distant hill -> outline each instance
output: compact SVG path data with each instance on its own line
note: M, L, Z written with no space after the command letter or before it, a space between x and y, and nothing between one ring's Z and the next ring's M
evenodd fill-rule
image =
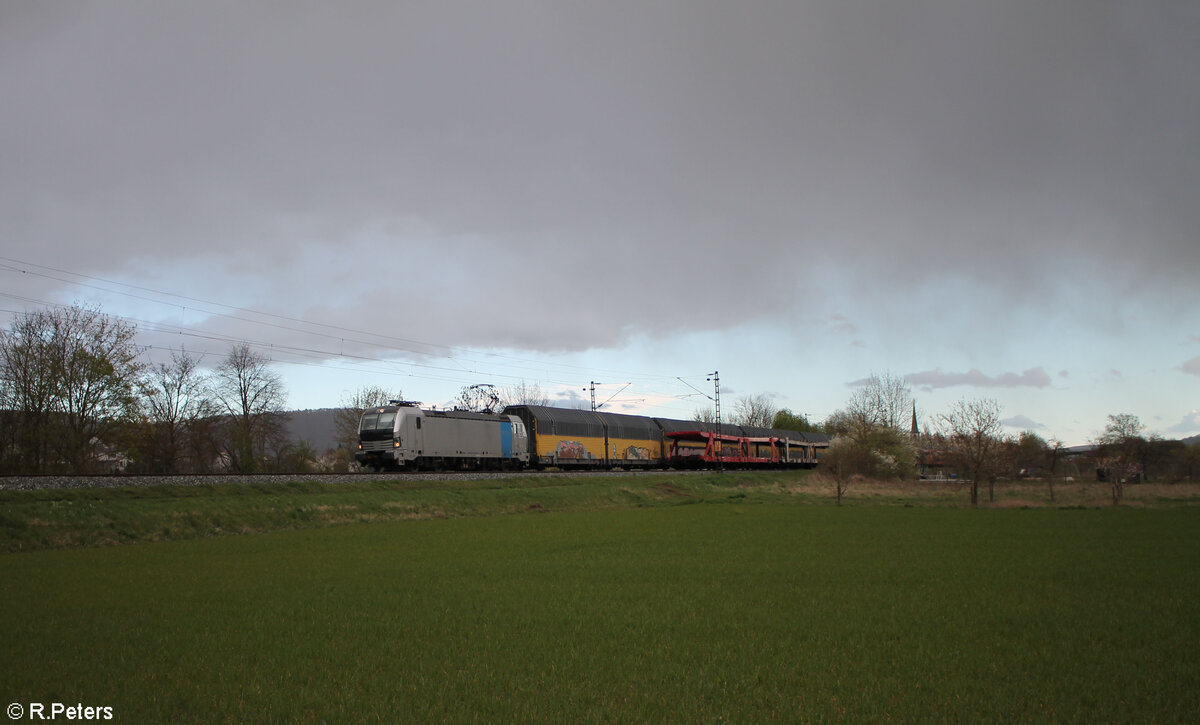
M1180 441L1188 445L1196 445L1200 444L1200 435L1197 435L1185 438Z
M306 441L312 448L317 455L322 455L329 450L336 448L335 409L319 409L313 410L288 411L287 437L289 441Z

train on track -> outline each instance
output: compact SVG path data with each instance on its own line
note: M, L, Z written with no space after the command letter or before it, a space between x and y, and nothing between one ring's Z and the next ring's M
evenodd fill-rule
M356 462L373 470L513 470L554 467L564 469L727 467L748 468L815 467L829 440L826 435L786 430L680 420L534 405L510 405L498 414L448 410L427 410L412 402L394 401L390 404L366 410L360 419Z

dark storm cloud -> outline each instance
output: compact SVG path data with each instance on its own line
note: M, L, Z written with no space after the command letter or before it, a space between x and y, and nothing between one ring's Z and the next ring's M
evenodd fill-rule
M1192 304L1200 222L1200 96L1197 4L1050 1L1000 3L917 2L719 3L347 3L300 6L289 3L6 3L0 11L1 242L19 258L43 248L81 270L123 275L229 256L225 275L238 284L269 276L270 302L299 312L338 296L340 312L353 320L410 298L405 281L452 283L460 295L412 324L411 337L483 344L578 347L614 342L632 333L728 325L784 304L814 304L816 284L855 288L855 297L884 306L905 288L957 278L976 281L996 300L1055 301L1065 272L1135 297L1173 292L1174 304ZM488 291L514 278L532 279L553 308L541 317L515 316ZM322 287L301 260L313 254L341 281ZM701 316L663 314L716 299Z

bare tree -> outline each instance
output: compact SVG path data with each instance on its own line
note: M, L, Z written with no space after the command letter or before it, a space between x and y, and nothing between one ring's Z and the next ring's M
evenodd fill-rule
M57 419L56 405L60 392L59 380L48 372L53 369L53 327L51 314L45 310L16 316L10 329L0 331L0 409L11 411L12 423L8 428L3 450L6 456L5 471L17 472L45 473L49 448L53 440L52 425Z
M510 405L549 406L550 398L544 394L537 383L530 384L522 380L511 386L502 389L499 394L502 403L500 408Z
M152 368L147 377L143 391L143 405L146 417L151 426L152 458L157 461L157 468L168 473L178 472L190 433L193 439L205 421L220 413L219 403L210 395L205 377L199 370L199 358L191 356L185 350L178 353L172 352L171 363L162 363Z
M860 429L868 429L873 426L883 426L899 430L907 430L905 423L912 407L912 398L910 390L901 378L886 371L881 375L873 373L864 383L854 391L846 407L846 411L853 425Z
M103 314L98 308L72 307L55 312L56 367L53 372L59 376L62 389L61 403L65 414L67 455L75 470L86 470L93 459L93 447L105 437L116 421L131 419L136 414L137 392L145 364L138 360L144 350L133 342L137 328L122 320Z
M942 414L939 419L949 443L951 457L960 468L970 476L972 506L978 506L978 482L985 476L993 476L998 462L1001 429L999 404L994 399L962 399L953 406L949 413Z
M742 396L734 403L734 413L731 422L737 425L765 428L771 428L778 409L771 401L769 396L765 394L760 394L756 396Z
M136 393L145 364L138 360L143 350L134 343L135 327L122 320L103 314L98 308L78 306L24 313L0 337L0 392L5 405L16 411L23 430L17 441L19 464L23 469L44 472L51 459L81 473L96 463L95 449L119 421L133 419L136 409Z
M1126 479L1141 475L1143 471L1142 462L1148 445L1142 434L1145 428L1137 416L1125 413L1108 416L1108 423L1098 442L1102 455L1110 471L1114 506L1123 499L1123 485Z
M1058 464L1065 448L1063 441L1053 435L1047 442L1047 463L1049 471L1052 477L1057 474Z
M238 472L252 472L258 470L262 461L266 459L269 447L282 441L284 418L283 407L286 400L286 391L279 374L273 370L267 357L252 350L248 344L243 343L232 348L228 356L217 368L213 375L214 393L230 417L229 433L226 448L232 468Z
M1055 502L1054 479L1057 474L1057 464L1064 448L1063 442L1056 437L1051 437L1047 444L1047 448L1046 452L1049 471L1047 478L1051 503Z

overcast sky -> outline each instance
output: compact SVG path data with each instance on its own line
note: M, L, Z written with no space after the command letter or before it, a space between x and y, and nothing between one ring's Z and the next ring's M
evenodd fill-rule
M8 1L0 4L0 305L9 312L79 301L137 321L154 361L181 347L215 361L236 339L262 346L284 372L294 408L335 406L361 385L383 385L429 404L445 404L463 384L529 382L564 400L596 380L613 407L688 418L713 390L704 373L720 370L724 408L741 395L769 394L778 405L820 419L844 405L857 381L884 370L908 378L925 422L965 396L996 398L1013 433L1028 428L1075 445L1099 434L1109 413L1131 413L1168 438L1200 431L1200 3L1145 0L702 2L63 2Z

